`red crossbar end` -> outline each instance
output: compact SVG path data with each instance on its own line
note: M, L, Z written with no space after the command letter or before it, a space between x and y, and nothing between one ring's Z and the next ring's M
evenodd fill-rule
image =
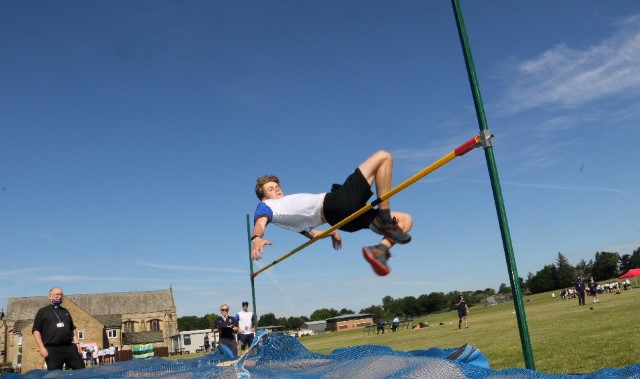
M455 157L456 156L461 156L467 153L476 147L481 143L481 140L479 136L475 136L475 137L469 140L454 150Z

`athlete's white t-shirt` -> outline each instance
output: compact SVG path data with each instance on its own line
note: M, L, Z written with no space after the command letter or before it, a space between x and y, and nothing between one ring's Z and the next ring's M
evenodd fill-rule
M325 193L317 194L301 194L287 195L281 198L275 199L267 199L258 204L254 217L254 219L264 216L268 216L268 221L286 229L296 232L300 232L309 231L318 226L323 224L322 217L322 210Z

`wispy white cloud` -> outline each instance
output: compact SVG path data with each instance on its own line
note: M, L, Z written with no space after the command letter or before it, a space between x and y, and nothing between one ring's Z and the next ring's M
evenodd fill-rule
M571 260L577 261L581 259L589 260L594 258L595 252L615 252L621 255L627 254L631 254L640 247L640 240L639 239L627 241L614 243L608 245L604 245L591 250L573 251L567 252L565 255Z
M620 23L620 29L615 35L583 50L574 49L564 44L560 44L532 59L523 62L518 65L515 72L516 78L507 95L501 109L510 113L519 112L540 107L559 106L575 106L584 104L594 100L621 94L640 92L640 15L634 15Z
M553 184L545 183L528 183L518 182L502 181L502 185L509 185L521 187L543 189L556 190L567 191L590 192L602 192L613 193L632 196L633 194L627 191L613 188L601 187L580 186L564 185Z
M587 192L599 192L612 193L629 196L635 196L635 194L625 190L614 188L602 187L584 186L566 185L546 183L520 182L501 180L502 187L511 186L526 188L531 188L551 190L562 191ZM485 183L478 180L470 179L468 180L464 180L464 182L475 183Z
M151 268L160 269L172 270L185 271L210 272L235 273L245 273L244 270L235 269L231 269L221 268L216 266L212 267L200 266L190 266L167 264L162 264L150 262L138 261L140 262L136 262L137 265Z
M279 280L277 275L276 275L271 271L267 270L262 272L271 282L280 292L282 294L281 303L288 307L292 307L293 303L291 299L291 296L288 291L286 287L281 284ZM258 270L263 268L266 265L262 265L260 262L256 262L257 267L258 265Z
M28 268L26 269L16 269L0 270L0 278L22 278L31 274L36 274L51 268Z

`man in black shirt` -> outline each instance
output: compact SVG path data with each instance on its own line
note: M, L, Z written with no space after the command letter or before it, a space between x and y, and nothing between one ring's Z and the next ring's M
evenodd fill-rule
M221 316L216 319L214 323L214 327L213 331L219 333L219 344L226 346L232 352L233 356L237 356L237 343L235 333L239 331L238 322L234 317L229 317L229 306L226 304L222 304L220 308Z
M49 295L50 304L40 309L36 314L32 331L35 341L39 348L40 354L45 360L48 370L62 369L65 363L69 368L76 370L85 368L81 353L82 351L79 343L76 329L69 311L61 306L63 298L63 292L59 287L55 287L50 290Z

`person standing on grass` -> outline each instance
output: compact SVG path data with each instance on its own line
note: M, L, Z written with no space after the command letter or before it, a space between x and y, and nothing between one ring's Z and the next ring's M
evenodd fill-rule
M378 319L376 324L377 326L377 333L375 334L379 334L381 331L383 335L385 332L386 321L383 319Z
M578 281L576 285L576 289L577 295L579 302L579 306L584 305L585 305L585 293L586 291L585 284L582 277L578 277Z
M468 307L463 295L459 295L459 301L454 305L457 309L459 318L459 329L461 329L463 321L464 321L465 328L468 328L468 322L467 318L468 312Z
M235 317L238 323L239 330L238 339L240 343L240 354L243 354L245 350L252 346L255 334L255 317L252 312L248 311L249 303L246 301L242 301L242 311L238 312Z
M598 284L595 280L593 276L591 276L590 279L589 283L589 287L591 295L593 298L593 303L599 303Z
M214 327L213 332L219 332L219 344L226 346L231 351L234 356L237 356L237 342L235 333L239 331L238 322L234 317L229 317L229 304L222 304L220 307L221 316L214 321Z

